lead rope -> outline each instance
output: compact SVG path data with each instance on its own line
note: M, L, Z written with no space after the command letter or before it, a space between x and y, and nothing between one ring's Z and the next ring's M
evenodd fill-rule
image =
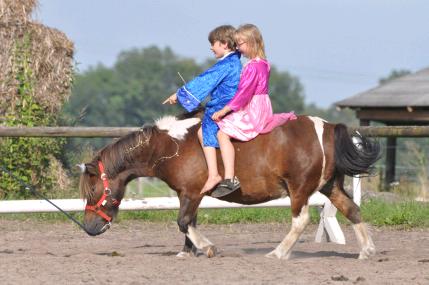
M7 169L3 166L0 165L0 169L1 168L3 172L7 173L10 177L17 181L20 185L24 187L25 190L28 190L34 195L45 200L60 211L61 212L68 218L75 223L87 233L88 233L84 226L81 223L68 213L63 210L58 206L47 198L42 194L37 191L36 191L34 187L27 184L17 177Z

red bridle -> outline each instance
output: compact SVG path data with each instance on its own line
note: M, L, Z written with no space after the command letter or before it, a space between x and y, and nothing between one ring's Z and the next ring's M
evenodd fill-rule
M120 205L120 201L111 197L111 191L109 188L109 184L106 175L104 171L104 166L100 160L98 163L99 170L101 174L100 175L101 180L102 178L104 190L103 194L100 199L96 204L97 205L86 205L85 210L88 210L93 211L104 219L109 222L113 219L109 216L101 209L106 205L107 201L107 198L110 197L111 202L113 206L118 206Z

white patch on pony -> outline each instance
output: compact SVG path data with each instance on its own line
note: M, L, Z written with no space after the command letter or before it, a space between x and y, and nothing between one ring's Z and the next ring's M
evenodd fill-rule
M307 204L301 208L300 214L296 217L292 217L292 224L291 228L289 232L280 244L272 251L265 256L271 258L285 259L289 259L292 249L295 244L301 235L308 224L310 220L309 211L309 205Z
M159 119L155 121L156 126L161 130L167 130L169 135L172 137L180 140L184 138L187 133L189 128L199 123L201 119L197 118L192 118L181 120L177 120L177 118L173 116L166 116L164 117Z
M203 249L205 248L213 245L213 243L212 243L194 227L192 226L188 226L188 232L186 235L198 249Z
M317 190L319 190L326 182L323 178L324 176L326 161L323 143L323 138L324 124L326 121L318 117L308 116L309 119L313 121L315 129L319 142L321 146L322 154L323 158L322 163L322 168L321 175L318 188Z
M376 250L373 242L371 237L368 232L366 225L362 223L352 225L359 244L360 246L360 253L358 258L361 259L366 259L375 254Z

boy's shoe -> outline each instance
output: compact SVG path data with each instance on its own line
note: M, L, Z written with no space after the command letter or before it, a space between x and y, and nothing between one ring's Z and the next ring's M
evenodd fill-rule
M219 183L217 187L212 191L211 196L212 197L217 198L225 196L237 190L241 187L240 183L237 177L235 175L234 178L230 179L225 179Z

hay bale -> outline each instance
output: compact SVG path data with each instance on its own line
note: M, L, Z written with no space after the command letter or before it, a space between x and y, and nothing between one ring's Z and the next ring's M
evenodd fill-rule
M73 71L73 44L63 33L56 29L48 28L39 23L30 20L31 13L37 4L37 0L0 0L0 66L3 66L0 70L0 118L4 116L8 108L13 108L17 99L18 82L16 78L17 73L16 60L17 55L21 52L18 48L21 43L27 40L29 43L30 58L29 67L32 71L34 84L32 97L50 114L56 114L70 95L71 86Z
M0 0L0 23L14 23L16 24L28 22L29 16L37 5L37 0Z
M31 13L37 6L37 0L0 0L0 125L6 125L6 115L15 115L23 95L30 98L42 108L42 116L53 118L49 124L56 125L57 116L65 101L70 95L73 72L73 43L61 32L56 29L46 27L41 24L31 20ZM49 180L56 184L50 188L56 191L68 187L69 180L61 164L54 156L50 154L48 165L39 165L35 166L21 153L20 160L15 159L9 160L13 162L11 167L16 171L20 171L19 176L28 175L26 170L30 169L32 171L28 179L33 185L43 187L42 182L50 185ZM58 146L62 143L56 141L55 144L39 144L28 139L21 139L26 142L20 145L20 151L31 152L42 152L41 159L47 154L58 152ZM4 189L0 189L0 197L6 197L8 192L19 191L20 187L15 180L11 180ZM0 138L0 147L4 145L9 146L15 142ZM19 92L20 84L25 85L25 92ZM5 150L6 158L14 155ZM0 181L2 181L2 175L0 171Z

